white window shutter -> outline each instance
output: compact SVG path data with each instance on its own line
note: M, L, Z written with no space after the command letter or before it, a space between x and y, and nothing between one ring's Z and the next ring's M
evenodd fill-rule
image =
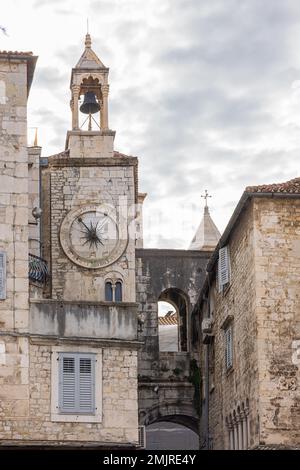
M79 357L79 408L80 412L94 412L94 390L95 386L94 381L94 360L90 357Z
M0 300L5 300L6 298L6 252L2 251L0 251Z
M228 246L225 246L219 250L218 269L218 280L219 292L222 292L223 288L223 286L230 282L230 270L229 253Z
M76 407L76 370L75 357L70 355L63 355L58 359L61 361L60 368L60 407L61 411L66 412L74 412Z

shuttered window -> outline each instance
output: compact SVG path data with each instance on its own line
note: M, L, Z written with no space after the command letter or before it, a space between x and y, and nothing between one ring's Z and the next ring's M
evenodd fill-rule
M218 269L218 282L219 292L223 292L223 287L230 282L230 267L229 250L227 245L219 250Z
M230 369L233 365L233 345L232 330L232 326L229 326L225 331L225 359L226 369Z
M62 413L95 414L95 355L91 354L67 353L59 353L59 411Z
M5 300L6 298L6 254L4 251L0 251L0 300Z

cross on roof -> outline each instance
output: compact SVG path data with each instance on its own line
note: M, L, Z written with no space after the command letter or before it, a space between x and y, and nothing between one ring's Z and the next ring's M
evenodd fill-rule
M207 199L213 196L209 195L207 190L205 190L205 195L201 195L201 197L205 199L205 208L209 207L208 206L207 201Z

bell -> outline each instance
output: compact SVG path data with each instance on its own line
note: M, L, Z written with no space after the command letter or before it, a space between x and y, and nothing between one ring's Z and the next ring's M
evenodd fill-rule
M97 102L96 97L94 93L89 91L85 93L84 97L84 101L80 107L80 111L85 114L92 114L97 113L100 109L100 104Z

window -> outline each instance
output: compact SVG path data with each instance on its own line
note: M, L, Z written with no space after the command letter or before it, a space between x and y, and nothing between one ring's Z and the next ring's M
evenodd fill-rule
M0 251L0 300L5 300L6 298L6 254L4 251Z
M118 302L122 301L122 283L119 281L117 281L115 285L115 301Z
M218 269L218 282L219 292L223 292L223 288L230 282L230 266L229 251L228 246L225 246L219 250Z
M233 345L232 330L232 326L229 326L225 331L225 360L226 368L227 370L231 368L233 365Z
M108 281L105 284L105 300L108 301L113 301L113 291L112 282Z
M122 282L119 280L114 283L110 281L106 281L105 286L105 301L110 301L121 302L122 300Z
M59 413L94 414L95 412L95 354L65 353L60 353L58 358L59 362Z

